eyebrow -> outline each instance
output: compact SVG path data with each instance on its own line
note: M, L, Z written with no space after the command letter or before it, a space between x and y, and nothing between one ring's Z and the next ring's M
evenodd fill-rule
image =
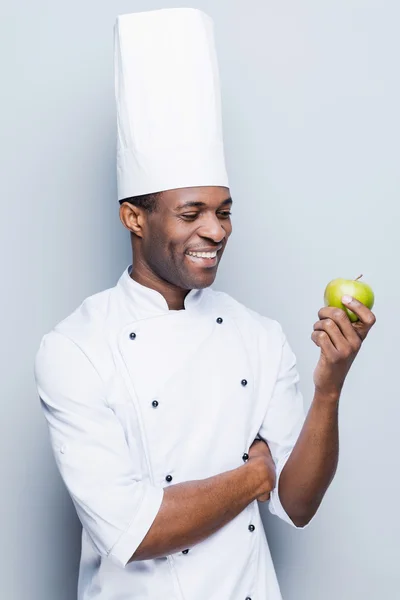
M199 201L189 201L180 205L173 210L177 211L192 207L198 208L202 208L206 206L207 206L206 203ZM233 201L231 197L229 197L222 202L220 206L225 206L234 204L233 203Z

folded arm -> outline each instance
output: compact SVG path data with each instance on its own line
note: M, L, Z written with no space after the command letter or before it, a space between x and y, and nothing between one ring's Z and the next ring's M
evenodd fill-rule
M133 560L142 560L162 556L186 549L206 538L229 522L256 499L266 500L275 483L275 467L267 446L257 441L249 451L249 460L238 468L204 480L176 484L165 489L153 485L147 480L142 480L135 469L122 427L112 410L108 407L104 397L104 385L94 367L79 347L66 337L54 332L44 338L35 361L35 373L38 390L49 428L51 441L58 468L75 506L79 518L99 554L108 557L121 567Z

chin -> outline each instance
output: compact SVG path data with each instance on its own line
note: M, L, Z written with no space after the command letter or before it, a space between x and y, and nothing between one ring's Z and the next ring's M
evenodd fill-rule
M214 282L216 278L216 272L214 272L207 275L202 276L204 277L199 277L195 279L192 279L190 287L190 289L203 289L211 286Z

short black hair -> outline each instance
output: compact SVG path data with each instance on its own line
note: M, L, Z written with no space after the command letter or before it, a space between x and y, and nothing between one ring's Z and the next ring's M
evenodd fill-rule
M150 213L155 211L157 207L157 202L162 192L156 192L152 193L130 197L123 199L119 201L120 205L125 202L131 203L133 205L137 207L143 208L145 210Z

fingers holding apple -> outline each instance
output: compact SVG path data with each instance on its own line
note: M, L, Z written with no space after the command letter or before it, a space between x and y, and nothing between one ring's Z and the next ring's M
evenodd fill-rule
M355 328L355 323L351 322L347 313L343 310L339 308L325 307L319 311L318 315L320 320L314 326L314 330L324 330L331 335L332 342L337 350L340 350L348 345L355 351L358 351L361 344L361 338Z
M366 284L359 282L358 279L353 281L341 279L332 280L326 288L324 297L326 306L319 311L318 315L320 320L314 324L314 330L311 337L314 342L321 350L321 356L314 374L314 381L316 388L326 394L339 394L351 365L360 349L362 342L375 322L375 316L370 310L374 303L374 295L371 288Z

